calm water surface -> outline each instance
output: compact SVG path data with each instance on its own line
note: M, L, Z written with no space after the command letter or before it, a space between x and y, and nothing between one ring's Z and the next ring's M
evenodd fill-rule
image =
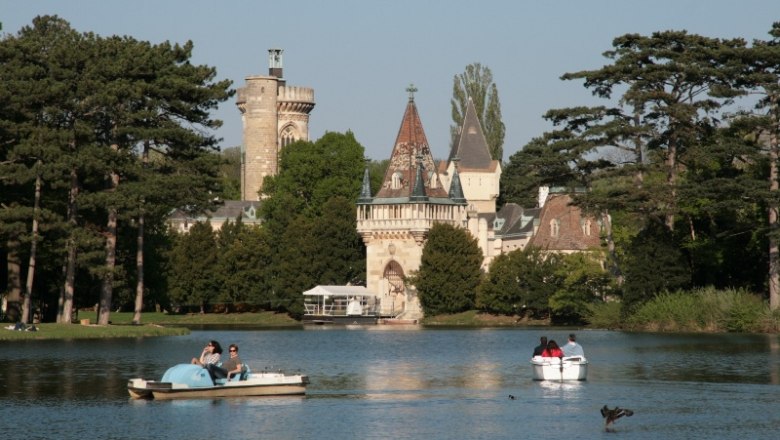
M588 382L565 384L532 381L528 359L541 334L563 342L568 330L470 329L429 329L386 327L338 328L317 327L304 329L248 331L194 331L189 336L105 341L50 341L4 342L0 368L0 434L2 438L45 439L217 439L460 439L573 438L676 439L780 439L780 338L775 335L680 335L638 334L602 331L581 331L577 333L591 363ZM207 339L239 344L242 358L255 370L269 369L308 373L312 382L305 397L291 397L172 401L135 401L128 398L125 386L129 377L160 378L167 367L198 355ZM633 408L635 416L618 421L615 434L604 432L599 408L605 404Z

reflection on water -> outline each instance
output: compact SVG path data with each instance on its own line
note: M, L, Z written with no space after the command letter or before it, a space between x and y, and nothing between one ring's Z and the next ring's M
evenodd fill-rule
M780 396L780 343L775 335L677 335L582 331L578 335L590 362L587 382L536 382L531 380L530 353L542 334L564 340L569 329L488 330L432 329L373 326L354 329L324 327L290 330L240 331L197 331L181 337L96 341L26 341L10 344L0 368L0 418L5 426L29 426L26 438L82 439L100 433L101 438L119 439L144 438L169 439L223 437L227 431L237 438L368 438L429 439L474 438L496 439L543 435L554 425L556 437L597 437L604 434L599 409L603 405L627 407L637 412L633 418L620 420L617 429L630 438L775 438L780 424L776 409ZM168 366L192 358L209 338L240 345L243 359L255 370L303 371L312 380L306 397L141 401L129 400L125 387L129 377L160 378Z

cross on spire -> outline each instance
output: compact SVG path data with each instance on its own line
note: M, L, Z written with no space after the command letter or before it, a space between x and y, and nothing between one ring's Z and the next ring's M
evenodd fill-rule
M410 84L406 89L406 90L409 94L409 100L412 101L414 100L414 93L419 90L413 85L415 84L411 83Z

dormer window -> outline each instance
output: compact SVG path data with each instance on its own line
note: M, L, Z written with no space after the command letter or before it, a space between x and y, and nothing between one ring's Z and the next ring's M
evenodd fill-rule
M550 221L550 233L551 237L558 237L559 233L560 223L558 219L554 219Z
M584 236L590 236L591 234L591 230L592 224L590 219L585 219L580 221L582 231Z
M397 171L392 175L391 182L391 188L394 189L401 189L402 187L402 173L398 171Z

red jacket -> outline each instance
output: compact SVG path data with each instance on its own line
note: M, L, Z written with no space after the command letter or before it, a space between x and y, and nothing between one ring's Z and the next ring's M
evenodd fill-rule
M544 350L541 356L544 357L563 357L563 353L561 349L557 348L559 349L552 349L552 351L551 351L547 349Z

